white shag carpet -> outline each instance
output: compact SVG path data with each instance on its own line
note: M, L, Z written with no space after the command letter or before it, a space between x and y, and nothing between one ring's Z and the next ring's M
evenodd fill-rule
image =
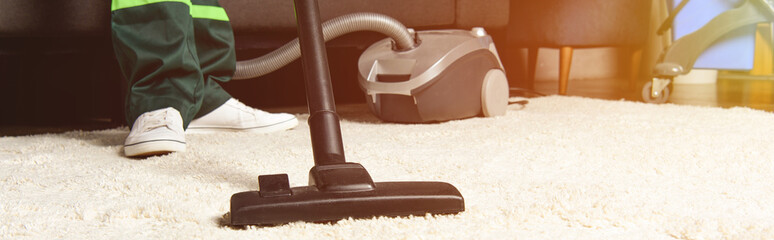
M427 180L448 182L456 186L465 198L466 210L458 215L343 220L335 224L293 223L274 227L234 229L224 225L232 193L257 189L258 174L289 173L291 186L307 185L308 170L313 164L306 115L298 116L303 123L294 130L272 134L237 133L187 136L189 151L141 160L122 157L122 144L129 131L125 128L96 131L0 138L0 239L68 239L774 239L774 114L745 108L728 109L671 105L659 105L569 97L552 96L532 99L526 107L512 105L505 117L477 118L434 124L413 125L381 123L363 106L339 107L347 160L365 165L375 181Z

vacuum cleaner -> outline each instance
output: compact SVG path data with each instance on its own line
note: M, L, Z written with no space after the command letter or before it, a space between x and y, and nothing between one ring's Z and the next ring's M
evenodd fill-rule
M444 121L479 116L495 116L504 115L508 104L509 88L505 72L492 39L483 28L475 28L469 31L459 30L446 30L424 31L416 33L416 39L421 39L421 44L409 50L397 51L391 38L375 43L365 50L358 61L359 73L359 83L367 97L366 101L373 114L385 121L415 123Z
M374 182L364 167L357 163L345 162L339 117L336 113L322 30L319 18L319 10L316 0L294 0L295 5L299 37L298 43L301 51L308 105L310 114L309 123L315 166L311 168L309 175L309 186L289 187L287 174L264 175L259 177L259 191L249 191L234 194L231 198L230 222L233 226L250 225L272 225L298 221L319 222L326 222L349 218L368 218L376 216L396 216L438 214L451 214L464 211L464 199L456 188L450 184L441 182Z
M774 21L774 0L745 0L740 6L722 13L715 17L696 31L682 37L674 42L663 50L653 69L653 79L644 84L641 91L642 101L650 103L664 103L669 99L671 84L674 78L680 75L688 74L699 57L703 52L718 40L730 32L746 26ZM658 35L664 34L672 25L676 16L690 0L683 0L658 29Z
M371 13L357 13L334 18L322 24L323 40L327 41L351 32L362 31L376 31L389 37L373 44L363 52L358 61L358 82L366 97L369 108L373 114L384 121L412 123L438 122L480 116L495 116L504 115L508 104L509 92L508 82L500 59L492 39L483 28L474 28L470 31L460 30L433 30L416 32L403 26L400 22L387 16ZM234 79L247 79L261 76L278 69L300 57L299 40L295 39L276 50L258 58L238 62Z

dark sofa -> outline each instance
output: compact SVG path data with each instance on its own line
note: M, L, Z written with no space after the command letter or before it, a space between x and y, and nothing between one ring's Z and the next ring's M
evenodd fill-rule
M110 41L109 10L110 0L77 0L57 1L35 0L2 0L0 4L0 101L6 106L0 124L37 123L43 124L92 121L120 121L123 110L123 94L126 84L119 76ZM498 39L503 34L508 22L509 0L319 0L323 20L354 12L376 12L394 17L409 27L420 29L432 29L484 27ZM238 59L244 59L259 56L280 46L295 36L295 23L291 0L220 0L229 15L235 34ZM224 87L233 95L256 107L271 107L305 105L303 83L299 76L300 64L295 63L283 69L257 80L233 81ZM357 102L363 99L356 82L356 60L360 52L371 43L384 37L367 33L347 35L328 44L337 102Z

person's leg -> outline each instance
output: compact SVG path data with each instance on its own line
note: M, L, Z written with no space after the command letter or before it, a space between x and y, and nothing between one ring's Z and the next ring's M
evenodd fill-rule
M126 120L132 127L135 120L144 113L168 107L172 107L180 112L185 127L194 118L201 105L204 83L195 45L193 21L190 14L190 0L113 0L111 11L111 25L114 50L123 76L128 80L129 86L126 102Z
M190 0L113 0L111 8L111 26L114 49L123 77L128 81L129 86L126 98L126 113L127 121L132 128L125 141L124 152L129 157L156 155L186 150L184 127L188 125L198 111L203 98L203 80L195 45L193 21L190 14Z
M224 90L220 86L219 82L228 82L233 76L236 67L236 56L234 46L234 39L231 26L225 10L218 4L218 0L192 0L191 15L193 18L194 32L196 47L204 82L202 90L205 97L196 118L206 115L225 103L231 96Z
M200 110L185 132L192 133L198 133L232 131L271 132L284 130L295 127L298 123L297 119L293 115L281 113L274 114L265 112L248 106L234 99L220 87L220 83L228 82L232 77L236 68L236 59L234 47L234 39L231 26L225 10L219 5L217 0L192 0L191 14L193 18L197 51L201 66L204 82L202 90L204 97Z

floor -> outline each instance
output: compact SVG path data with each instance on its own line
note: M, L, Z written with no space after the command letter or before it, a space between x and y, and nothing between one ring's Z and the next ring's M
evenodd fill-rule
M674 84L669 100L670 103L687 105L710 106L727 108L734 107L747 107L767 111L774 112L774 80L770 77L750 77L743 75L726 74L721 76L713 83ZM633 90L628 89L628 83L619 79L583 79L569 82L568 95L590 97L594 98L615 100L632 98ZM538 81L535 85L536 90L544 94L557 94L558 82L554 81Z
M746 107L774 112L774 79L765 77L761 78L736 77L732 76L721 76L715 83L693 84L675 84L669 102L677 104L724 107ZM571 80L568 89L568 95L614 100L625 99L631 99L632 90L628 89L627 81L612 79L591 79ZM28 126L22 125L6 126L0 125L0 136L15 136L50 133L56 133L75 130L95 130L119 127L122 125L108 120L95 119L94 121L80 124L61 126ZM558 83L549 79L535 82L535 90L546 95L556 94ZM305 107L293 107L295 108L272 109L265 109L271 111L282 111L296 113L306 112Z

